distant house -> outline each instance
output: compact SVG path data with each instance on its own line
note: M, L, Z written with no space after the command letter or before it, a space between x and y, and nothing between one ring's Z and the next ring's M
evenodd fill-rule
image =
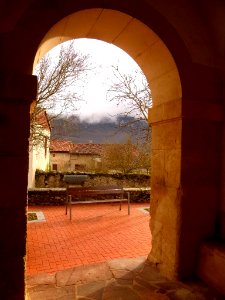
M85 144L75 144L70 141L60 140L52 140L50 144L50 161L51 169L55 171L91 171L99 169L101 166L101 160L102 144L95 144L91 143Z
M47 171L49 168L50 159L49 146L50 141L51 127L46 113L43 109L36 117L35 124L35 133L30 137L29 162L28 184L28 188L34 187L35 185L35 172L38 168L40 170Z

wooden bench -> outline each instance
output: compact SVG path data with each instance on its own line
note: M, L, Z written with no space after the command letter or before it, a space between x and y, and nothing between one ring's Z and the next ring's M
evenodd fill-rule
M66 215L69 207L70 216L70 220L72 220L72 205L77 204L101 203L113 203L117 202L120 203L119 209L121 210L121 203L123 202L127 202L128 204L128 215L130 215L130 196L127 192L127 198L124 197L125 192L123 188L118 186L106 186L84 187L75 187L67 186L67 192L66 211Z

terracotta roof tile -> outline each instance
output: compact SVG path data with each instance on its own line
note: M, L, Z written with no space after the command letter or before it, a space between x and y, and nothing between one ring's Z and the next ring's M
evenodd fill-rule
M50 145L50 151L53 152L70 152L71 148L73 147L73 143L71 141L63 140L51 140Z
M69 152L73 154L92 154L99 155L102 153L103 145L101 144L95 144L91 143L87 144L76 144L66 140L52 140L50 144L50 151L53 152Z
M81 154L93 154L100 155L102 151L102 144L96 144L91 143L87 144L74 144L73 147L70 152L76 154L74 153Z
M38 124L42 126L42 127L46 129L51 130L50 124L48 118L47 114L44 110L40 112L36 115L36 120Z

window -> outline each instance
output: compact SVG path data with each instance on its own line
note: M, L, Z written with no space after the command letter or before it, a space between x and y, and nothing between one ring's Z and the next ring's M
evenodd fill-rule
M57 171L57 164L53 164L52 166L52 170Z

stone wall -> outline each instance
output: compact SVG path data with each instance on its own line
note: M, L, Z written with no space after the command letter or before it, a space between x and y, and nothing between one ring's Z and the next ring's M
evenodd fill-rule
M85 186L108 185L117 185L125 187L133 188L138 187L150 187L150 175L134 174L125 175L119 174L99 174L86 174L90 178L85 182ZM36 173L35 182L35 188L58 188L67 187L63 179L64 173L42 172L37 174Z
M64 189L59 189L55 188L51 189L45 188L40 188L36 189L32 189L28 190L28 204L29 206L34 205L64 205L66 200L66 190Z
M36 175L36 189L28 189L28 205L64 205L66 198L66 185L63 179L64 173L42 172L37 174ZM150 186L150 176L148 175L131 174L127 175L115 174L87 174L89 177L87 181L85 182L85 186L110 185L118 185L124 188L145 188ZM150 199L150 191L130 191L131 198L131 202L142 202L149 203Z
M28 192L28 204L29 206L36 205L64 205L66 200L66 189L62 188L38 188L34 189L29 189ZM130 201L134 203L146 203L146 204L150 202L150 191L146 191L142 190L144 191L134 191L130 192Z

